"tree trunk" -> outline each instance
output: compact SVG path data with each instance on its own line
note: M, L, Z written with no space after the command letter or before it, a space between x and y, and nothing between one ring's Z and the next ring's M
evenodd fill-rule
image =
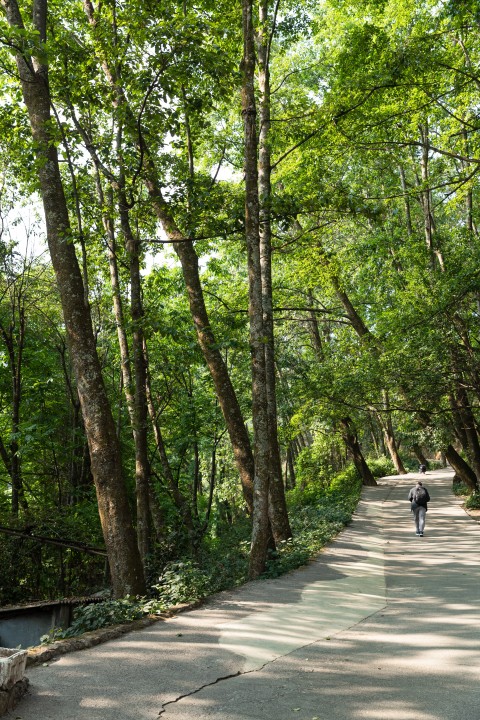
M467 442L467 450L470 462L477 478L477 485L480 480L480 445L475 420L469 400L465 388L458 384L457 391L456 405L457 405L465 434Z
M22 290L17 288L17 279L13 284L11 299L11 317L8 328L0 323L0 331L5 343L9 360L9 365L11 381L11 438L8 453L3 443L1 453L11 479L11 511L13 516L17 518L21 505L25 510L28 506L24 494L21 466L20 446L18 441L20 429L20 415L22 391L22 373L23 353L25 341L25 311L22 296ZM18 336L14 331L18 327Z
M470 467L457 452L452 445L448 445L445 449L445 455L448 462L454 470L459 479L472 491L478 490L478 484L476 476L472 469Z
M148 412L146 387L147 383L147 370L144 350L143 321L144 315L141 290L140 255L140 242L134 235L131 228L126 200L122 182L119 192L119 210L121 227L129 259L130 279L130 308L133 336L132 346L134 363L134 421L133 428L135 443L135 465L137 520L137 537L141 557L144 564L150 549L150 491L150 464L148 452Z
M377 413L379 423L383 431L385 443L388 449L390 456L398 474L407 474L406 470L399 454L393 427L390 408L389 395L388 391L383 391L382 394L383 395L384 413Z
M324 362L324 354L323 345L321 337L316 313L314 311L314 300L312 291L309 289L308 296L309 305L312 309L309 314L310 315L309 330L312 340L314 352L319 362Z
M148 368L148 352L145 344L144 352L147 362L146 393L148 411L153 429L157 451L162 469L163 474L176 507L180 511L180 515L184 524L188 531L190 538L193 538L194 532L194 525L191 510L188 502L181 492L175 480L165 447L161 430L155 411L151 388L151 383Z
M110 565L115 596L145 594L145 585L142 567L135 538L122 471L120 449L97 354L89 307L85 305L84 286L71 235L67 206L60 174L56 147L51 135L50 96L48 86L48 68L35 58L27 62L21 53L16 58L22 87L23 97L28 111L37 157L38 175L46 222L48 246L59 289L65 323L90 452L92 471L96 487L99 512ZM37 0L34 4L34 19L40 42L46 43L47 0ZM24 26L16 0L1 0L10 25L23 30Z
M354 464L362 479L362 484L366 486L376 486L377 484L375 479L363 456L353 424L352 420L347 417L340 420L343 430L342 436L347 447L352 457Z
M410 238L413 234L413 228L412 223L410 201L410 197L408 192L404 169L400 165L399 172L400 170L401 185L404 196L405 209L406 223L407 232Z
M286 487L289 489L295 488L296 480L292 443L289 443L287 450L287 455L286 462L288 474L288 480L286 483Z
M401 458L398 452L396 441L390 421L387 424L384 435L385 435L385 442L389 452L391 458L396 470L397 474L407 474L407 471L404 466Z
M253 511L253 493L254 461L250 441L238 400L225 363L216 342L205 304L199 272L198 256L191 240L182 236L161 194L151 166L148 171L147 185L154 208L164 230L174 245L175 251L180 260L192 315L200 347L214 383L216 393L229 435L242 485L244 497L249 513Z
M20 416L22 371L21 364L21 359L23 351L23 338L18 349L18 356L16 359L14 351L11 360L12 390L12 439L10 443L11 472L12 492L12 515L18 516L20 501L23 497L23 485L21 471L20 449L18 440L20 427ZM20 321L22 326L21 333L23 336L24 330L24 317ZM12 339L12 351L13 349L13 337Z
M258 62L259 68L260 112L259 153L258 171L260 258L263 316L263 327L265 362L265 377L267 408L268 438L270 458L269 497L269 514L274 540L276 545L292 536L286 503L278 438L278 419L276 393L274 326L273 317L271 222L270 213L271 191L271 172L270 127L271 123L270 106L269 37L268 0L261 0L259 10L259 30L257 34Z
M412 449L419 463L419 464L423 464L428 469L429 465L428 461L423 452L419 444L412 444Z
M135 449L137 525L137 540L143 565L149 552L150 484L150 467L148 455L148 445L147 428L148 414L145 387L145 363L143 357L143 336L141 328L143 313L140 289L139 249L131 231L126 204L120 190L119 207L121 226L130 261L131 314L133 327L134 381L132 375L130 356L121 293L118 269L115 232L112 216L105 210L106 204L98 167L97 166L96 180L100 206L102 210L102 219L108 242L108 255L115 317L119 344L124 391L133 434ZM110 192L109 206L113 212L113 198ZM139 358L139 342L141 350Z
M332 283L335 290L336 294L343 306L352 326L360 338L368 337L373 339L373 337L354 307L345 291L341 289L338 277L334 276L332 278Z
M256 108L254 83L255 75L255 53L252 0L242 0L243 51L242 70L242 112L244 128L245 211L245 229L248 263L249 315L252 385L252 412L254 432L254 451L255 465L253 521L249 573L250 578L257 577L265 568L269 536L268 504L270 448L268 434L267 394L265 376L265 360L263 314L262 280L260 261L259 206L257 154Z
M428 123L419 127L422 145L421 167L422 187L420 197L424 218L424 226L426 246L430 257L431 269L435 271L435 258L437 259L440 269L445 271L443 256L441 250L435 245L434 236L435 225L433 213L432 200L432 195L430 187L429 162L429 154L430 150L429 139L429 132Z

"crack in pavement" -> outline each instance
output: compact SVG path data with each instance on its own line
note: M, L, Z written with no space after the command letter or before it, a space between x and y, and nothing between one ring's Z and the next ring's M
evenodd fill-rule
M260 671L276 661L324 640L329 640L344 631L352 628L386 608L388 604L385 585L384 556L384 546L376 536L371 540L364 540L359 548L354 544L356 554L362 549L363 554L360 559L351 556L348 563L341 566L341 578L325 583L321 580L312 582L305 588L297 605L296 620L292 623L289 607L277 607L258 615L253 614L242 620L223 624L220 631L219 644L222 649L242 655L245 660L244 669L218 678L163 704L158 718L166 713L169 705L175 704L223 681ZM363 516L382 518L382 507L387 498L383 497L378 504L363 504ZM290 623L288 636L278 632L278 628L285 627L286 623ZM337 554L328 560L332 568L340 562ZM362 598L359 603L352 604L350 598L345 601L344 596ZM385 488L389 498L393 488ZM343 605L343 611L338 618L338 608ZM310 638L305 636L307 625ZM350 537L349 543L357 540ZM320 606L323 612L318 612Z
M192 691L179 696L175 699L162 704L162 708L157 717L161 716L165 713L168 706L179 703L183 699L194 696L206 688L211 687L224 681L251 674L258 672L282 658L287 657L295 652L303 650L310 647L323 640L328 640L332 637L339 635L346 630L350 630L354 627L370 619L388 606L388 602L385 606L377 609L369 615L364 617L347 628L343 628L326 637L317 638L311 642L307 643L303 646L299 646L286 653L277 656L255 668L243 671L238 671L225 676L222 676L211 682L206 683Z
M162 715L166 712L166 708L170 705L175 704L188 697L190 697L200 692L205 688L210 687L223 681L237 677L244 674L255 671L248 671L244 673L238 671L235 673L231 674L217 678L215 681L207 683L196 689L190 692L180 696L175 699L162 704L162 710L158 713L158 717Z

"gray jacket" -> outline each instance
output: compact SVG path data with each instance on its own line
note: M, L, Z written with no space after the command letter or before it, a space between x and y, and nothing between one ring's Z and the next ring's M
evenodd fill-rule
M411 508L413 511L417 506L417 505L414 500L415 494L416 489L417 491L418 485L415 485L410 491L408 496L408 500L412 503ZM424 506L427 511L427 504L431 499L429 495L428 491L426 487L422 485L423 489L425 490L426 496L426 501Z

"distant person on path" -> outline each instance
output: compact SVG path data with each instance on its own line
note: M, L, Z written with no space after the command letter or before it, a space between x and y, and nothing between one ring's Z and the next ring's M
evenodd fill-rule
M411 508L414 518L417 536L423 536L424 534L425 520L427 508L427 504L430 500L430 497L427 488L423 486L422 481L418 480L415 486L410 490L408 499L411 503Z
M421 474L425 474L427 469L425 464L421 464L419 467L419 471Z

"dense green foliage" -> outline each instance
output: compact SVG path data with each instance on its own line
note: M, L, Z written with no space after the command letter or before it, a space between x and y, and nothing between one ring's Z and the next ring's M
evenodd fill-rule
M147 583L159 608L233 586L247 577L251 524L215 382L198 342L198 316L191 312L192 291L178 260L181 243L193 246L214 345L228 371L250 439L254 440L243 168L245 148L240 104L242 41L240 8L224 1L175 4L108 0L86 14L87 3L49 1L46 44L32 25L28 2L19 2L26 28L2 22L0 139L0 526L18 535L0 533L0 604L92 593L110 585L104 556L85 553L81 547L104 548L85 430L60 301L48 253L38 249L46 234L39 206L38 158L16 77L15 54L48 62L53 115L49 131L59 152L61 176L105 384L121 447L121 458L132 516L137 513L138 433L135 404L141 389L132 369L140 352L148 370L149 550L144 559ZM429 0L327 0L320 4L305 1L269 7L271 98L271 195L259 199L272 227L272 283L279 446L293 535L268 556L267 575L274 576L308 560L348 521L359 492L350 461L360 449L374 477L416 469L423 456L443 464L445 451L465 461L471 472L464 475L470 506L477 506L480 475L480 316L479 117L480 55L478 3ZM88 627L90 612L109 617L115 606L85 611L78 627ZM135 260L139 260L139 312L132 297ZM163 203L152 190L152 174L157 180ZM126 350L119 347L119 329L124 331ZM158 204L171 224L159 217Z

